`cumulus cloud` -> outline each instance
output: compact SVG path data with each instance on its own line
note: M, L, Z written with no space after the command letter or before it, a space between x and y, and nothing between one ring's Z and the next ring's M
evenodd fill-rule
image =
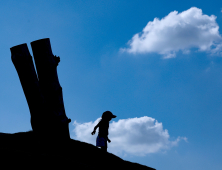
M174 146L178 145L179 141L183 140L187 141L187 137L178 137L176 140L170 141L170 137L168 131L163 129L162 123L159 123L156 119L149 117L145 116L143 117L137 118L121 119L116 122L112 121L109 128L109 137L112 143L108 143L108 151L114 154L120 155L125 154L123 155L130 154L128 155L144 156L150 153L155 153L160 151L164 151ZM100 119L99 117L95 122L79 123L75 122L73 123L74 127L73 134L75 135L71 137L78 140L96 145L96 139L97 135L91 135L91 133L99 121ZM97 131L98 133L98 128Z
M222 48L222 38L219 32L219 27L216 21L216 16L213 15L209 16L203 14L201 9L194 7L189 9L180 13L177 11L170 12L167 16L161 19L155 18L147 24L141 33L136 33L128 43L129 47L120 49L122 52L126 51L126 52L135 54L142 53L147 53L154 52L162 55L166 58L171 58L176 56L176 52L181 51L188 54L191 48L196 48L200 51L204 51L209 52L215 54L221 54L220 52Z

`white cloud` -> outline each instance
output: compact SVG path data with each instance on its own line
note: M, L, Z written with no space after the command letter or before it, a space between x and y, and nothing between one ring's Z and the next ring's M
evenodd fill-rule
M112 121L109 128L109 137L112 143L108 143L108 152L119 155L123 154L124 155L128 154L130 155L145 156L146 154L159 152L160 151L164 151L172 147L177 145L179 141L183 140L187 141L187 138L183 137L178 137L176 140L172 141L169 140L170 138L168 131L163 129L162 123L160 123L154 119L150 117L145 116L143 117L137 118L121 119L116 122ZM73 129L74 134L73 138L77 140L83 141L95 145L96 143L96 139L97 135L91 135L91 133L99 121L101 119L99 118L94 122L80 123L74 122L73 124L75 128ZM98 128L97 131L98 133Z
M176 53L180 50L184 53L188 53L190 48L198 48L199 51L204 51L216 54L219 54L222 48L221 46L222 38L218 31L219 27L216 21L216 16L212 15L210 16L202 14L202 10L195 7L189 9L180 13L176 11L171 12L165 17L160 20L158 18L154 18L154 20L149 22L141 32L134 35L128 43L129 47L121 49L119 50L134 54L141 53L147 53L154 52L162 55L166 58L176 57Z

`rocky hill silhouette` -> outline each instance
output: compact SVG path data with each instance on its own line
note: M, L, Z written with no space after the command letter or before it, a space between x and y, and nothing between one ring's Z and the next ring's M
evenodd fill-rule
M4 169L35 169L66 169L85 170L85 169L89 170L94 169L98 170L111 169L115 170L122 169L149 170L155 170L153 168L136 163L130 162L122 159L113 154L107 152L107 153L102 152L101 149L91 144L72 139L64 141L53 139L49 140L41 139L32 131L26 132L20 132L11 134L9 133L0 133L0 159L1 161L0 166Z

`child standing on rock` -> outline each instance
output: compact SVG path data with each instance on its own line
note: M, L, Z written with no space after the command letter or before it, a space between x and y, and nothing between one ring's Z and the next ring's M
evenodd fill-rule
M116 116L112 114L113 113L109 111L105 111L102 115L102 118L98 124L94 127L94 131L90 134L94 135L96 131L96 130L99 126L99 131L96 141L96 145L97 147L101 147L101 150L107 152L107 140L110 143L111 142L109 138L108 139L108 134L109 122L112 118L116 118Z

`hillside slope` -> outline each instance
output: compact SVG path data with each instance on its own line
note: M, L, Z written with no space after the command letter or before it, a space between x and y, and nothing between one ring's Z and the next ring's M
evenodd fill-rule
M155 169L136 163L129 162L122 159L110 153L104 153L98 148L93 145L75 140L71 139L65 142L57 141L48 141L40 140L32 131L27 132L21 132L12 134L4 133L0 133L0 163L1 167L7 167L4 169L12 169L16 168L31 169L37 168L46 169L61 169L59 168L66 169L71 168L76 170L81 169L104 169L125 169L148 170L155 170Z

